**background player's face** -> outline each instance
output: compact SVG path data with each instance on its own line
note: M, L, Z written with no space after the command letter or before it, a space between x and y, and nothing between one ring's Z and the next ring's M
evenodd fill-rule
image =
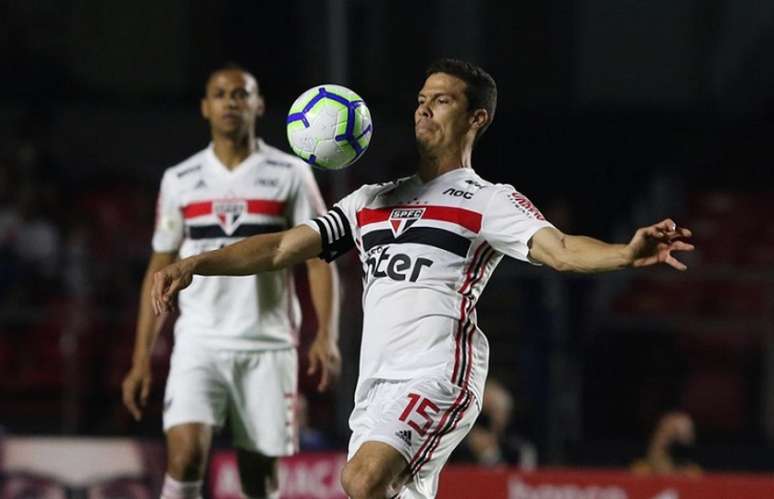
M203 116L208 120L214 133L239 137L251 132L256 119L263 114L264 106L263 100L258 92L257 82L251 75L239 70L222 70L212 75L207 84L205 97L202 99L201 108Z
M470 117L467 98L465 94L466 83L457 77L444 73L434 73L428 77L418 95L418 104L415 114L415 136L421 150L429 151L442 149L455 145L461 141L471 128Z

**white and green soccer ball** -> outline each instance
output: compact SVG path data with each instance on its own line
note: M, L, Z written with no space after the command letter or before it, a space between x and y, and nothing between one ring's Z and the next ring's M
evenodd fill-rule
M353 164L366 150L370 142L373 128L369 109L361 97L346 87L330 84L315 86L301 94L290 108L287 119L287 134L290 145L294 153L313 166L329 170L337 170Z

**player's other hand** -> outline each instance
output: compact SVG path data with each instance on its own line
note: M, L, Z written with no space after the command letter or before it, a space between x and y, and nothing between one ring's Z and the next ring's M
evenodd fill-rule
M329 335L318 332L311 346L308 354L309 366L307 371L307 375L313 375L319 371L320 373L320 381L318 385L318 391L321 392L329 388L338 377L341 369L341 358L338 347L335 341L331 340Z
M694 251L694 246L682 240L691 236L691 231L686 228L678 227L672 219L666 219L656 224L638 229L632 239L627 246L633 267L643 267L663 263L681 271L687 270L687 266L673 256L674 251Z
M178 292L191 284L193 274L188 263L189 259L184 259L167 266L154 273L151 294L151 299L154 311L156 315L173 310L176 296Z
M122 396L124 404L136 421L139 421L142 417L142 411L146 405L149 397L152 380L150 365L146 362L139 365L134 365L124 379L122 385Z

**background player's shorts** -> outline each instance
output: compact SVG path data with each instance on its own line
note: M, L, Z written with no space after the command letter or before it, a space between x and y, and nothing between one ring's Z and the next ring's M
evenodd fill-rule
M163 421L165 432L174 426L186 423L204 423L220 428L228 420L235 446L250 451L256 451L268 456L283 456L293 454L297 448L297 431L295 419L295 410L297 383L297 356L295 348L257 351L237 351L212 349L190 342L177 342L173 351L165 396Z
M369 440L386 443L400 452L409 464L410 478L399 495L401 499L434 498L437 490L439 474L454 448L460 443L471 428L480 411L479 406L472 392L441 378L422 378L408 381L378 380L372 386L363 402L357 403L350 418L350 426L353 432L350 442L348 459L352 458L361 445Z

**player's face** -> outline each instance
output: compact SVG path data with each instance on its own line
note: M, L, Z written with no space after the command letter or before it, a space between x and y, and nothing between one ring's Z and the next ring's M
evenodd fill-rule
M209 80L206 89L206 94L202 101L201 108L203 116L209 121L214 132L231 136L241 136L250 132L257 117L262 116L264 107L263 100L258 93L257 83L253 77L248 74L238 70L225 70L215 73Z
M418 104L415 114L415 137L422 150L437 150L459 143L470 129L470 115L465 91L466 83L457 77L444 73L434 73L428 77L418 95Z

